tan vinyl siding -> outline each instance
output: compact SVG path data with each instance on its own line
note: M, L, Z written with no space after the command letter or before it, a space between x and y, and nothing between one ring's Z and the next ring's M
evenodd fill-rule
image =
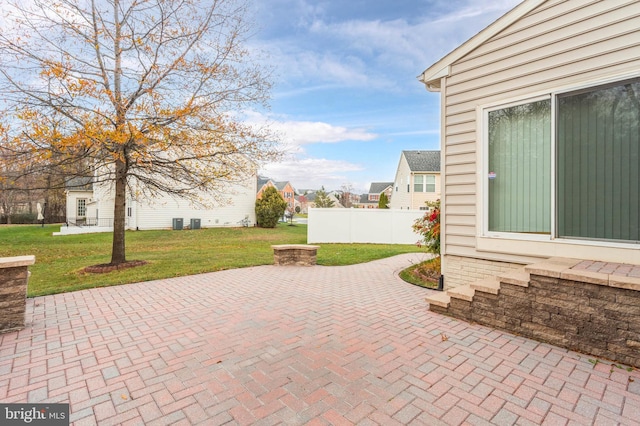
M472 215L449 215L447 218L447 225L456 225L471 226L475 226L475 217ZM465 232L468 232L468 228Z
M465 152L457 154L448 152L447 161L446 165L448 166L452 165L471 164L475 164L475 151L473 152Z
M447 215L451 214L456 215L456 214L467 215L471 215L475 216L476 209L475 205L465 204L455 204L449 202L449 196L447 193L447 209L446 213ZM473 237L473 231L471 236Z
M613 23L638 15L637 0L608 0L586 2L567 1L539 12L534 11L516 22L500 34L483 44L457 63L456 66L461 65L477 57L496 51L504 52L508 55L514 53L510 48L522 44L526 51L531 51L538 46L571 39L579 46L586 41L577 37L586 36L591 32L602 27L609 27ZM486 64L492 59L485 59Z
M475 111L467 111L460 114L455 115L451 115L446 118L447 125L461 124L465 123L474 122L475 120Z
M467 205L471 203L475 203L475 194L459 194L451 193L447 195L447 201L448 205Z
M476 192L476 184L459 184L457 185L448 185L446 190L447 194L454 195L471 195L475 196Z
M449 144L447 151L448 155L459 155L471 153L475 153L476 151L475 142L468 142L466 143Z
M603 22L597 17L558 29L545 35L549 41L544 44L540 45L537 38L528 39L516 44L511 44L500 50L492 51L456 64L454 70L461 82L468 79L467 73L474 70L478 69L478 73L483 74L487 72L487 64L504 59L504 54L512 56L514 65L523 61L540 59L549 56L567 53L596 41L605 41L611 39L610 24L616 22L627 27L626 32L632 31L637 27L638 13L638 4L614 11L617 16L608 23ZM572 38L575 45L569 45L565 42Z
M481 146L478 141L477 107L547 94L554 90L576 87L618 74L640 73L640 5L637 0L577 1L554 0L546 2L477 48L451 65L451 71L442 94L444 98L444 160L443 171L447 173L444 189L446 195L445 220L446 236L444 250L445 254L525 263L530 257L475 251L476 223L476 196L470 194L476 190L477 150Z
M467 163L460 164L446 165L445 168L447 174L460 174L462 173L466 174L471 173L475 173L475 163L471 163L467 162Z
M464 149L472 149L468 146L475 146L475 132L471 133L465 133L454 135L447 135L447 142L449 147L453 147L455 145L465 145Z
M548 81L550 77L555 77L559 66L566 68L574 68L576 63L583 63L591 68L598 67L597 61L605 60L609 63L619 62L623 57L624 53L631 49L637 49L640 44L640 39L636 33L630 33L617 38L590 44L568 51L559 52L552 58L548 55L535 58L517 58L523 61L513 67L512 57L508 62L504 61L500 64L492 64L491 67L504 67L500 72L491 72L487 69L473 70L487 73L472 80L468 80L456 84L452 77L449 96L461 95L465 97L486 85L492 85L503 82L510 82L519 87L524 84L524 79L536 78L540 82ZM544 50L548 53L552 52L548 47L539 50ZM640 17L636 23L640 28ZM554 59L553 65L549 63L551 59ZM453 97L453 103L457 97Z
M460 235L464 236L466 234L467 230L465 226L464 225L452 224L447 224L446 231L448 236L453 235Z
M470 121L459 124L448 125L447 128L447 133L448 135L453 134L458 134L467 133L475 130L475 119L474 121Z
M457 174L459 175L451 174L447 174L446 179L446 186L449 187L452 185L461 184L475 184L475 175L470 175L468 172L463 174Z

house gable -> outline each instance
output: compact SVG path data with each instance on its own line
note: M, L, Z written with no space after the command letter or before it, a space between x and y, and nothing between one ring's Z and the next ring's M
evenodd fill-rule
M540 5L546 2L546 0L525 0L514 8L470 39L422 72L418 77L419 81L425 84L428 91L440 91L441 87L441 79L450 76L451 72L451 65L462 58L487 41Z

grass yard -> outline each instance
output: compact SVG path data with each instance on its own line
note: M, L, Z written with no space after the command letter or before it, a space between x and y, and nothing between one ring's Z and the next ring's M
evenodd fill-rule
M148 265L102 274L89 274L82 271L87 266L110 262L112 233L74 235L53 237L52 232L59 230L59 225L20 225L0 227L0 257L36 255L36 263L28 268L32 274L29 282L28 297L59 293L104 286L108 286L243 267L273 264L272 244L306 244L307 226L279 224L275 229L247 228L215 228L187 231L128 231L126 235L127 260L146 260ZM341 244L320 244L317 260L318 264L327 266L356 264L404 253L422 251L413 245Z

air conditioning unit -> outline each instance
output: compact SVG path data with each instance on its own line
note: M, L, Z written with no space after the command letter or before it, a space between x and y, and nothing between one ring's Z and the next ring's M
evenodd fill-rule
M194 218L190 219L190 229L200 229L201 227L201 219L192 219Z
M183 230L183 218L173 218L173 230Z

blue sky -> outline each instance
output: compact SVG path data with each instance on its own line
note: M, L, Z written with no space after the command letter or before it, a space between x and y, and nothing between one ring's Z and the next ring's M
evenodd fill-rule
M439 149L439 94L428 92L416 78L422 71L515 6L520 0L479 1L475 0L262 0L255 2L258 30L251 40L252 44L268 53L268 61L276 70L270 111L258 113L262 119L266 114L281 135L288 155L284 161L266 166L260 173L277 180L289 180L297 189L326 187L330 191L349 183L356 192L367 192L372 181L393 181L401 151L415 149Z

